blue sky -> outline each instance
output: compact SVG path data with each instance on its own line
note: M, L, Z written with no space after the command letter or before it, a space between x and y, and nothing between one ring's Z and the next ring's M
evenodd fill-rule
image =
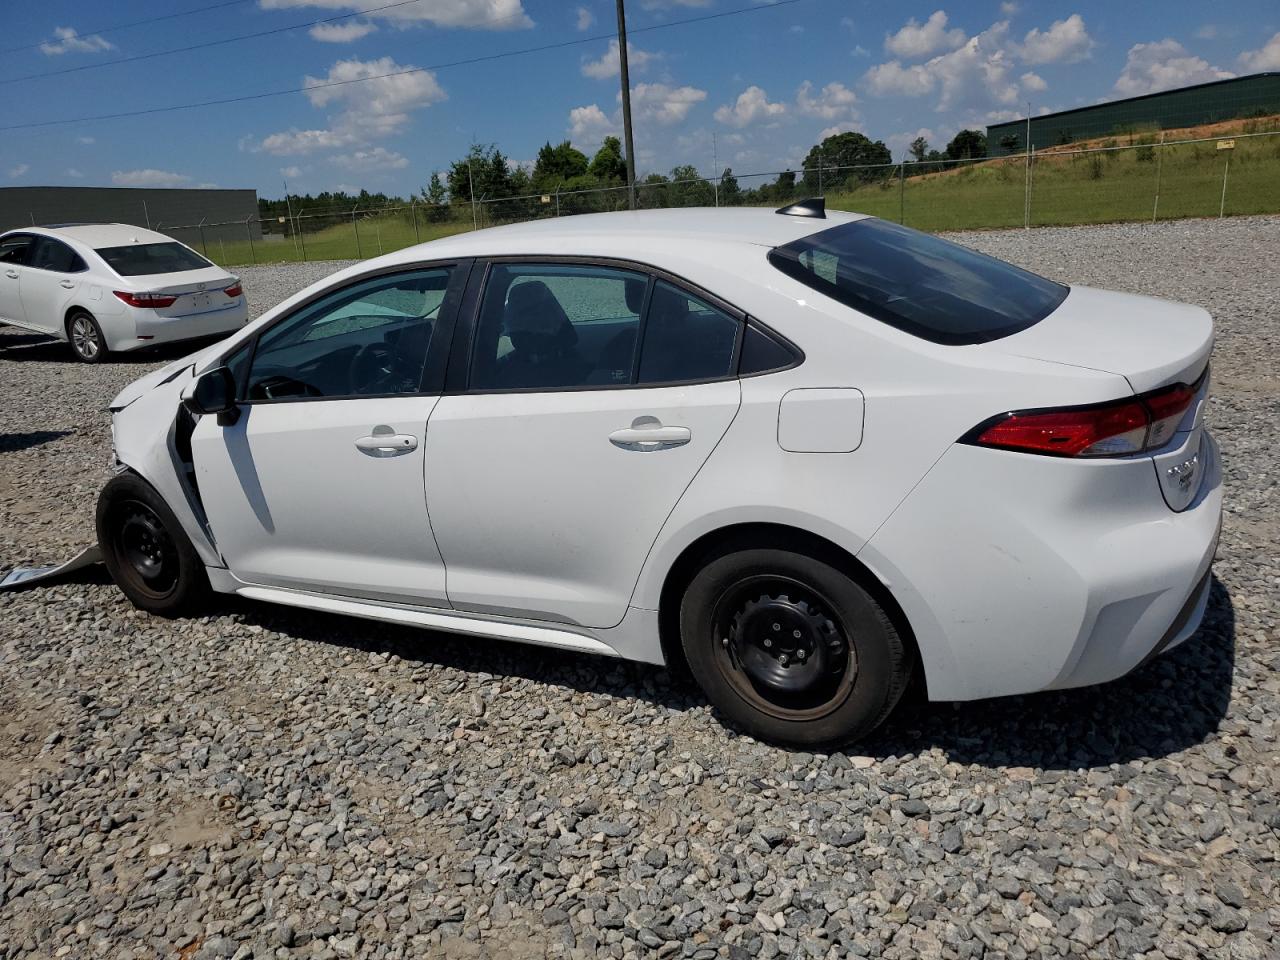
M117 0L111 4L50 0L6 7L0 85L9 105L0 126L90 116L306 87L306 92L184 111L5 131L0 136L0 186L50 184L255 187L264 196L281 196L284 175L294 192L364 188L408 195L475 142L496 142L513 161L529 162L543 142L568 138L589 154L619 125L616 43L602 38L616 26L613 0L409 0L378 11L393 0L223 0L220 8L118 30L120 24L210 6L218 0ZM628 8L638 172L691 164L710 175L714 161L741 174L793 167L825 132L855 129L888 143L897 158L918 134L940 149L959 128L1039 112L1262 70L1280 70L1280 7L1271 0L1234 0L1230 3L1005 2L884 4L850 0L805 0L698 23L652 27L753 6L751 0L630 0ZM113 66L110 61L283 27L274 35ZM457 67L450 62L572 41L559 48ZM425 67L424 72L325 87L316 84L399 72Z

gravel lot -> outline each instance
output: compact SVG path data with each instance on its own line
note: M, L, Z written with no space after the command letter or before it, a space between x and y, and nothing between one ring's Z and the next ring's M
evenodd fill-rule
M635 957L1021 957L1037 955L1254 958L1280 956L1280 561L1276 452L1280 447L1280 217L962 235L961 240L1061 279L1201 303L1219 322L1211 420L1224 452L1229 502L1208 618L1198 637L1131 677L1101 688L962 705L909 703L859 754L809 755L763 746L723 728L703 701L656 669L545 650L460 639L227 599L213 618L170 622L134 612L99 570L62 585L0 595L0 957ZM92 538L93 503L109 462L108 398L159 360L153 355L93 369L70 362L66 348L9 329L0 332L0 564L49 562ZM336 263L242 270L257 309L336 268Z

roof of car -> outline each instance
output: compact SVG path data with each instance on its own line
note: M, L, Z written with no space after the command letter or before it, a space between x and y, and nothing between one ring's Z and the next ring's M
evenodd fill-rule
M94 248L121 246L138 243L172 242L172 238L140 226L116 223L86 223L76 224L54 225L30 228L24 232L43 233L73 239Z
M692 241L701 243L776 247L843 223L866 219L866 215L832 211L824 217L781 215L771 208L681 208L675 209L631 211L545 218L447 237L427 244L433 256L495 256L550 252L579 255L606 254L605 248L620 242L633 249L659 249L671 241ZM570 246L556 249L566 241Z

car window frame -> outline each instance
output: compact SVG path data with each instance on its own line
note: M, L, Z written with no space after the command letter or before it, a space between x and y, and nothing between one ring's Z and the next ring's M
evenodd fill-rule
M657 389L718 383L767 375L793 368L803 362L804 354L792 341L717 294L662 267L625 258L547 254L506 254L477 258L458 313L443 393L449 395L525 394ZM647 278L632 360L632 382L543 387L476 388L470 386L471 366L478 343L480 312L492 271L495 265L543 265L575 267L590 266L634 272ZM736 321L738 326L729 373L716 377L642 383L637 381L653 288L659 279L705 303ZM745 375L738 374L747 327L754 327L786 348L794 359L787 365Z
M43 272L65 276L70 276L86 272L88 269L88 265L83 256L73 247L60 237L47 234L31 234L36 239L31 248L33 253L39 244L46 243L57 244L67 249L81 266L77 269L66 271L61 271L39 266L33 263L28 263L23 265Z
M40 235L18 230L0 236L0 242L16 238L25 238L30 241L27 251L27 259L29 260L31 254L34 250L35 243ZM31 265L27 262L18 263L10 261L0 261L7 267L27 267Z
M243 377L236 383L236 402L238 406L272 405L283 403L294 403L438 396L443 393L444 377L457 325L458 307L467 288L474 261L469 258L451 258L442 260L420 261L392 265L348 278L342 283L327 287L298 303L290 310L222 353L207 369L217 368L247 346L249 351ZM363 283L385 277L437 269L452 269L452 273L433 328L417 390L409 392L248 399L247 394L248 382L261 338L281 324L286 323L319 301Z

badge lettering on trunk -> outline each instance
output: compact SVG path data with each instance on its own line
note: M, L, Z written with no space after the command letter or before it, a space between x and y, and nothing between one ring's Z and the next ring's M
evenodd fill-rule
M1178 484L1180 490L1184 491L1188 490L1196 473L1199 457L1198 453L1186 460L1167 469L1167 476Z

